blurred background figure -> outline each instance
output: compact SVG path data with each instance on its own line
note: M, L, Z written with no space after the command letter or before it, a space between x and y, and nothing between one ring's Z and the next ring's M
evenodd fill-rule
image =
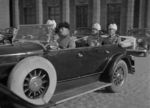
M56 20L47 20L46 24L47 26L47 33L48 31L47 35L48 37L47 42L50 42L52 36L55 35L55 29L57 25L55 21Z

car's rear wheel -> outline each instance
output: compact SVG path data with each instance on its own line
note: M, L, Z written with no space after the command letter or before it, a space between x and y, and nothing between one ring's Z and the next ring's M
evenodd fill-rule
M109 71L110 78L110 82L113 84L110 86L110 90L113 92L121 92L122 90L125 86L127 78L128 72L128 67L125 61L121 60L117 61L119 62L113 64Z
M29 57L22 60L15 66L9 76L8 81L8 86L12 91L25 100L33 104L38 105L44 105L44 104L49 102L55 90L56 86L57 79L56 76L56 72L53 66L49 61L44 58L36 56L32 56L34 57Z

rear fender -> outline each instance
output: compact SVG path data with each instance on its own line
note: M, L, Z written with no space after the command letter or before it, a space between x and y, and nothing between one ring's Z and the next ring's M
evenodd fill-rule
M102 77L101 75L102 79L102 80L107 81L105 82L109 82L105 79L109 79L108 76L109 72L108 74L109 69L113 64L116 65L118 61L122 59L123 60L126 62L129 70L129 73L133 72L132 71L131 57L127 55L120 53L118 53L112 56L108 59L104 69L103 72Z
M129 70L129 74L132 69L132 62L131 64L132 57L131 56L119 53L118 54L114 55L108 59L110 60L107 61L107 65L104 71L108 68L109 68L109 66L113 65L111 64L116 64L118 61L122 59L123 60L126 62Z

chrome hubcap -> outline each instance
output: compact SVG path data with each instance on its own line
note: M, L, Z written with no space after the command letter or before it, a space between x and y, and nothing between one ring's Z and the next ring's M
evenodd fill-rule
M49 77L46 71L42 69L36 69L32 71L25 77L25 78L23 86L23 89L25 94L28 98L35 99L40 97L44 95L46 92L49 86Z
M31 81L29 83L29 87L32 91L36 91L40 90L40 88L42 85L42 81L41 77L35 77L31 78Z

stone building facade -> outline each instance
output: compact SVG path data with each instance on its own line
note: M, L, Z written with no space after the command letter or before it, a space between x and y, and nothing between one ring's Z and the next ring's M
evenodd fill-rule
M44 24L49 19L55 19L57 23L64 21L66 21L70 23L72 31L73 30L77 29L81 29L85 30L91 28L92 23L93 23L97 22L101 24L102 28L106 30L109 23L113 22L117 23L119 30L120 34L126 34L127 30L134 28L150 28L150 0L0 0L0 28L4 28L12 26L15 27L26 24Z

